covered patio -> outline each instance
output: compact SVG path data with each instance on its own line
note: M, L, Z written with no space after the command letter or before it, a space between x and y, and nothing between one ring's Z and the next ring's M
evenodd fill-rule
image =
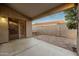
M73 3L50 3L42 4L44 3L38 4L34 4L30 3L24 4L18 3L20 4L15 3L13 4L0 4L0 21L1 19L0 26L0 44L1 42L0 47L0 55L12 55L16 56L17 55L28 56L26 55L31 56L47 56L45 55L50 56L63 56L61 55L65 56L69 55L74 56L76 55L76 53L63 48L57 46L46 42L41 40L38 40L38 38L32 37L32 21L36 19L44 17L49 15L54 14L58 12L60 12L66 9L68 9L73 7L76 5ZM14 24L16 23L17 24L17 26L12 25L11 27L10 24ZM9 23L9 20L13 21L11 22ZM10 30L12 30L16 33L14 33ZM12 29L17 28L14 30ZM15 23L13 23L12 22L15 22ZM71 43L73 43L72 41ZM2 25L3 24L5 25Z

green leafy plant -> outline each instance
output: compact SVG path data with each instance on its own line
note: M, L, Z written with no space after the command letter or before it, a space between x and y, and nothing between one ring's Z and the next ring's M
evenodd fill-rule
M66 13L65 18L66 24L69 29L76 29L77 27L77 18L76 13L77 15L77 11L76 7L69 9L64 11L65 15Z

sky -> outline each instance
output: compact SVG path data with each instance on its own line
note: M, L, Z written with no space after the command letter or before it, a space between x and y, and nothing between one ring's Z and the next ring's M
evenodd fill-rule
M64 20L65 18L65 13L64 12L61 12L51 15L38 19L33 20L32 23L32 24L39 23L48 22L60 20Z

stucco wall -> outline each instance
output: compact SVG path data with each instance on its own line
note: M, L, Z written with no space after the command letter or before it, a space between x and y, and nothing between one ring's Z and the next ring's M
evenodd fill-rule
M4 21L2 19L1 21L1 16L0 19L0 43L7 42L8 42L8 19L6 17Z
M26 37L31 37L32 35L32 22L33 21L29 20L27 21L26 22Z
M10 8L4 5L0 5L0 15L1 17L7 17L7 18L9 17L14 19L17 19L17 20L26 20L26 26L27 28L26 29L27 32L26 32L26 38L27 36L31 36L32 34L31 33L32 31L31 31L31 20L30 23L28 23L28 19L25 16L19 13L11 8ZM4 40L6 42L9 40L9 34L8 34L8 20L6 19L7 20L7 24L5 26L2 27L0 26L0 43L3 43ZM4 39L1 38L6 37ZM6 34L4 34L5 32ZM2 29L4 29L2 30ZM5 30L3 31L3 30ZM6 31L4 32L4 31ZM29 25L28 25L29 24ZM28 34L27 33L28 33ZM1 41L2 40L2 41Z

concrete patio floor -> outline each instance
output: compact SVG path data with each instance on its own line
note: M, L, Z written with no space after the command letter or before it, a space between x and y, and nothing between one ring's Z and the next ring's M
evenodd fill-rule
M37 40L36 38L28 38L26 39L19 39L8 42L9 43L0 44L0 55L3 56L76 56L76 53L73 52L62 48L56 46L49 43L47 43L41 40Z

